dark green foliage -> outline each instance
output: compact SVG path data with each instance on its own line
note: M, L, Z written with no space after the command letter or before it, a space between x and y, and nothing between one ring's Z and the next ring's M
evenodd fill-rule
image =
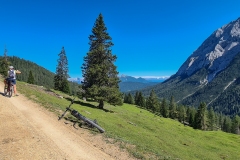
M201 102L199 107L198 108L197 112L195 116L195 120L194 124L195 122L194 128L197 129L206 130L207 127L206 122L207 118L206 117L206 104L202 102Z
M61 91L65 93L70 93L69 81L66 79L65 78L62 82L62 90Z
M146 103L146 107L147 109L152 111L153 112L157 112L155 111L159 110L160 106L160 104L157 96L154 91L155 90L152 90L149 97L147 98Z
M69 78L68 71L68 62L64 47L62 47L62 49L60 53L57 55L59 56L58 63L56 69L56 75L54 77L54 89L67 93L69 93L70 92L68 80L67 79Z
M104 23L102 14L100 14L97 19L92 30L92 34L89 37L89 42L90 48L88 54L84 58L84 62L82 66L82 71L84 80L83 81L82 86L85 91L86 98L87 97L93 98L99 102L99 108L103 108L104 104L103 101L106 101L111 104L118 105L122 105L122 97L119 88L118 84L119 82L118 73L116 69L117 68L114 64L117 58L116 55L112 55L111 47L113 46L112 39L107 32L107 29Z
M237 114L232 120L231 132L235 134L240 134L240 118Z
M163 98L161 103L160 110L161 115L166 118L169 116L168 110L169 108L165 98Z
M141 92L139 92L137 100L137 104L135 105L137 105L144 108L146 107L146 104L145 99Z
M31 70L30 69L29 74L28 78L27 83L32 84L34 84L34 77Z
M221 129L225 132L231 133L231 130L232 126L230 117L225 117L223 123L223 129Z
M8 60L7 53L7 49L5 49L4 52L4 56L1 58L0 56L0 74L1 74L5 77L7 77L8 68L10 64L10 62Z
M205 130L222 130L225 132L240 134L240 120L239 116L235 116L232 120L229 116L225 116L221 114L214 112L213 107L210 107L208 111L205 102L201 102L197 110L196 109L195 107L187 107L183 105L178 106L175 106L174 98L172 97L171 97L169 105L168 104L166 99L164 97L162 100L159 109L155 111L157 113L161 115L166 118L167 118L171 115L171 119L176 119L180 122L185 124L183 125L188 125L196 129ZM135 104L144 108L144 102L145 100L141 92L136 92L135 95ZM156 97L154 96L154 92L153 89L149 97L147 97L146 102L146 109L152 111L153 111L151 107L152 102L150 97ZM126 93L125 96L125 100L126 102L128 96ZM159 101L154 101L159 104ZM170 112L174 110L177 110L174 112Z
M134 99L135 101L135 105L145 108L146 106L146 101L144 97L141 92L136 92Z
M182 104L179 108L178 106L178 121L182 123L186 122L185 121L186 115L186 111L184 106Z
M214 117L218 117L218 121L216 121L217 123L217 127L218 125L220 129L223 130L224 117L223 116L220 112L220 115L219 113L215 113L216 116Z
M209 130L213 131L214 129L214 125L216 124L215 121L215 115L212 107L210 107L210 109L208 111L208 117L207 115L208 119L208 123L207 121L208 125Z
M169 107L169 117L173 119L177 118L177 114L176 105L174 99L174 98L172 95L170 100Z
M137 105L138 104L138 100L139 92L137 92L139 91L135 92L134 100L134 104Z
M133 104L134 104L134 100L131 94L129 92L128 94L124 94L124 103Z
M194 121L196 113L196 109L193 107L188 107L186 113L186 120L192 128L193 126L194 128Z
M32 62L13 56L14 57L8 57L8 60L14 68L21 71L21 74L17 74L17 80L27 82L28 80L30 69L34 74L34 84L41 86L43 86L49 88L53 88L54 86L53 81L54 77L54 73L53 73L42 67Z

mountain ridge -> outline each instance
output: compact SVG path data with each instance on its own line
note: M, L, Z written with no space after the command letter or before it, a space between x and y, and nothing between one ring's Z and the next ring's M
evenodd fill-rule
M186 74L188 76L192 75L195 72L200 69L204 67L207 67L209 71L208 76L207 74L206 80L209 82L213 80L217 73L221 71L228 66L231 61L236 54L240 51L240 18L238 18L238 19L229 23L214 31L200 46L197 50L192 53L189 57L182 65L177 72L176 75L179 76Z
M153 89L159 98L165 98L169 99L172 95L178 103L183 105L197 107L202 102L206 102L209 108L211 105L215 111L228 115L240 115L240 76L239 72L240 68L240 17L238 19L229 23L214 31L200 46L197 50L193 52L181 66L177 72L168 79L160 84L141 90L145 96L149 96L151 90Z

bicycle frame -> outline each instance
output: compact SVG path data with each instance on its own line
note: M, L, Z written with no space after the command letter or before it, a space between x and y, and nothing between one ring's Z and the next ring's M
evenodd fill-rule
M7 84L7 88L5 85L4 90L4 95L7 96L8 94L8 97L11 97L14 89L13 90L13 85L11 81L9 79L6 84Z
M96 120L93 120L93 121L87 118L82 115L77 111L73 109L70 109L71 106L74 102L75 97L71 102L69 106L70 107L67 107L64 113L60 116L58 120L61 120L63 118L67 111L69 111L71 114L72 115L79 120L81 120L85 122L88 126L88 127L92 128L95 127L102 133L106 131L98 125Z

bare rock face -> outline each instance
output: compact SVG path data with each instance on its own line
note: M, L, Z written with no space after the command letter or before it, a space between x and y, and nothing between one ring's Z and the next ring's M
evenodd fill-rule
M191 75L196 71L204 67L208 70L208 77L207 75L206 79L208 82L212 81L217 73L220 72L228 66L235 56L236 54L240 52L240 18L236 19L238 20L233 21L226 25L225 25L214 32L207 38L197 50L193 52L191 56L185 61L176 74L177 75L179 76L184 75L190 76Z

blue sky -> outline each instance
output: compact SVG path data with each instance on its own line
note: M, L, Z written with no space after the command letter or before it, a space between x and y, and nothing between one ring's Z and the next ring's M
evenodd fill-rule
M112 51L118 58L115 64L119 73L132 76L169 76L176 73L179 68L185 61L201 44L204 40L218 28L240 17L240 0L128 0L30 0L0 0L0 48L3 56L5 44L8 51L8 56L16 56L36 63L55 73L57 63L58 55L64 45L68 59L69 67L69 73L71 77L82 77L81 68L83 62L83 58L89 50L88 39L96 19L100 13L102 13L107 30L114 44Z

